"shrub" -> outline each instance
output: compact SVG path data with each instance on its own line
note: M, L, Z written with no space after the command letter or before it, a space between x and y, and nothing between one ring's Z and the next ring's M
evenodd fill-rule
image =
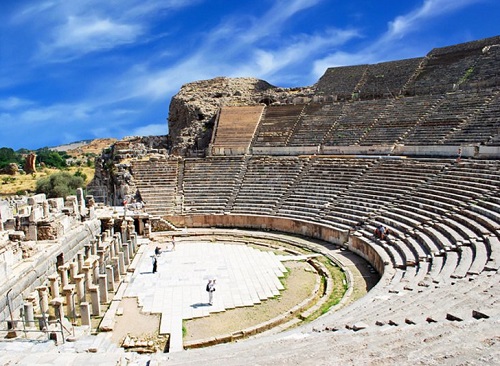
M36 193L45 193L48 198L52 198L61 197L65 198L76 193L76 189L83 187L85 183L83 178L80 176L72 175L67 172L60 172L51 175L47 177L39 179L36 183Z

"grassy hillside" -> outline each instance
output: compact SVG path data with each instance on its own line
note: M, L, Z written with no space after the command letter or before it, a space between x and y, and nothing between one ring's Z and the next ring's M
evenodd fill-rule
M36 174L31 175L27 174L17 174L14 176L0 174L0 197L5 197L15 195L19 192L35 192L37 179L48 176L59 171L60 170L49 168L44 168L39 170ZM73 175L79 169L87 176L86 185L94 178L94 167L72 167L66 170Z

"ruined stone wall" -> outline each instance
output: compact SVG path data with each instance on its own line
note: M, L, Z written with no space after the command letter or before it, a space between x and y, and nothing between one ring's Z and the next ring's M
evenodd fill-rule
M7 292L9 295L11 309L19 309L23 304L23 297L46 281L48 276L56 271L57 257L62 254L64 258L70 259L96 236L101 233L101 227L100 220L96 219L92 219L73 229L55 243L50 243L44 244L44 251L39 251L37 256L31 258L30 265L17 268L7 268L6 275L0 286L0 320L5 320L10 318L9 307L7 303ZM14 316L18 319L19 315L17 311Z
M311 98L313 91L310 87L298 88L278 88L262 80L254 78L233 78L219 77L214 79L198 81L183 85L180 90L171 100L169 112L169 135L172 141L172 152L183 155L190 149L202 150L207 148L211 137L217 112L221 106L231 106L282 103L290 103L297 102L297 98Z

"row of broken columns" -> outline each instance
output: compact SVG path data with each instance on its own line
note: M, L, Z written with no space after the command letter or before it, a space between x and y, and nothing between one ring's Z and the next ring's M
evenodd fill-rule
M110 303L109 293L114 293L122 278L126 273L128 267L137 250L137 238L134 228L133 222L125 221L121 228L121 233L114 233L113 220L108 220L106 224L106 230L78 252L74 261L60 265L56 273L48 277L49 285L40 286L36 288L37 291L26 298L23 309L24 318L26 327L35 327L35 309L38 302L40 314L37 318L41 330L48 329L48 318L65 322L65 317L72 318L74 323L78 315L81 319L81 325L91 326L91 316L101 317L101 305Z

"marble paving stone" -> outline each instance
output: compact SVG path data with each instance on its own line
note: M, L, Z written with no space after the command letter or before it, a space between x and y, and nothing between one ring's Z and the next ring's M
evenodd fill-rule
M158 273L152 274L152 257L156 245L143 246L141 255L135 271L131 277L124 295L128 297L138 297L139 302L143 307L142 312L161 313L160 334L170 333L172 337L181 337L173 340L176 349L178 343L182 342L182 320L205 316L231 308L245 306L252 306L276 295L282 287L279 279L286 270L280 261L279 257L270 252L259 250L250 246L218 242L194 241L177 243L175 251L163 251L158 259ZM217 280L213 306L208 306L208 294L205 290L207 280L213 278Z

